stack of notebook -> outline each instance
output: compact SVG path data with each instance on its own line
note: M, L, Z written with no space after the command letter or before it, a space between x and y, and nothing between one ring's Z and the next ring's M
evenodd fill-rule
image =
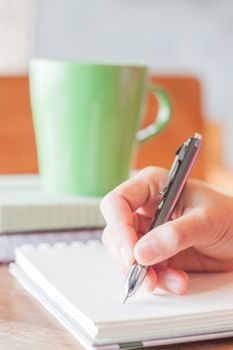
M75 240L79 235L79 231L83 228L93 229L104 227L104 220L100 212L99 206L100 198L64 196L57 196L44 193L41 189L39 176L33 175L24 175L22 176L0 176L0 262L6 262L14 259L14 248L25 243L30 243L36 246L41 240L52 244L58 240L64 242Z
M191 275L191 283L187 294L182 296L173 296L162 290L157 290L153 295L145 294L142 290L128 300L126 304L122 304L124 297L124 279L111 261L100 242L92 241L86 244L76 242L70 245L58 244L53 247L42 245L37 248L26 246L16 250L16 263L11 266L11 271L25 288L41 302L43 306L57 318L77 339L85 348L109 350L132 348L198 340L233 336L233 272L209 274L197 274Z

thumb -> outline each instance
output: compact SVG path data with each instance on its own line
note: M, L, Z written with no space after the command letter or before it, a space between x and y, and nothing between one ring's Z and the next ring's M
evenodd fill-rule
M153 265L170 258L178 253L183 250L196 244L200 243L201 237L202 236L199 232L203 231L197 216L195 213L189 213L178 218L174 220L161 225L162 226L157 227L149 232L140 239L135 246L134 251L134 256L138 263L146 266L149 265Z

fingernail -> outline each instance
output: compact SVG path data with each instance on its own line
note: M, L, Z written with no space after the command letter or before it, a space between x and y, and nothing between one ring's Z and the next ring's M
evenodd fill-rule
M171 278L165 278L163 282L165 287L170 291L174 293L175 294L180 294L180 286L179 282L175 279Z
M158 251L155 242L154 242L151 240L145 240L137 244L135 249L138 256L140 256L140 259L144 261L145 263L149 262L148 263L155 258L158 257Z
M125 263L126 266L131 266L132 264L132 255L131 250L127 247L121 247L120 250L121 255L124 263Z

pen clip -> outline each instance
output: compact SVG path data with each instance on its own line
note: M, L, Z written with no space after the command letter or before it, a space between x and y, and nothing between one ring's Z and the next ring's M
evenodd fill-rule
M184 158L190 142L190 139L183 144L180 147L176 152L176 156L171 168L171 169L168 175L169 182L172 182L174 179L178 169L180 166Z

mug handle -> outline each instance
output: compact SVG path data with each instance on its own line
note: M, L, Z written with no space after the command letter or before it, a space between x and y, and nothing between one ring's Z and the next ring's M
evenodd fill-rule
M154 95L158 102L158 112L154 122L150 124L146 127L138 131L136 135L136 140L141 143L142 143L148 140L160 132L168 123L171 117L172 108L171 107L171 103L170 99L165 91L165 90L158 86L157 85L149 84L148 89L154 93Z

